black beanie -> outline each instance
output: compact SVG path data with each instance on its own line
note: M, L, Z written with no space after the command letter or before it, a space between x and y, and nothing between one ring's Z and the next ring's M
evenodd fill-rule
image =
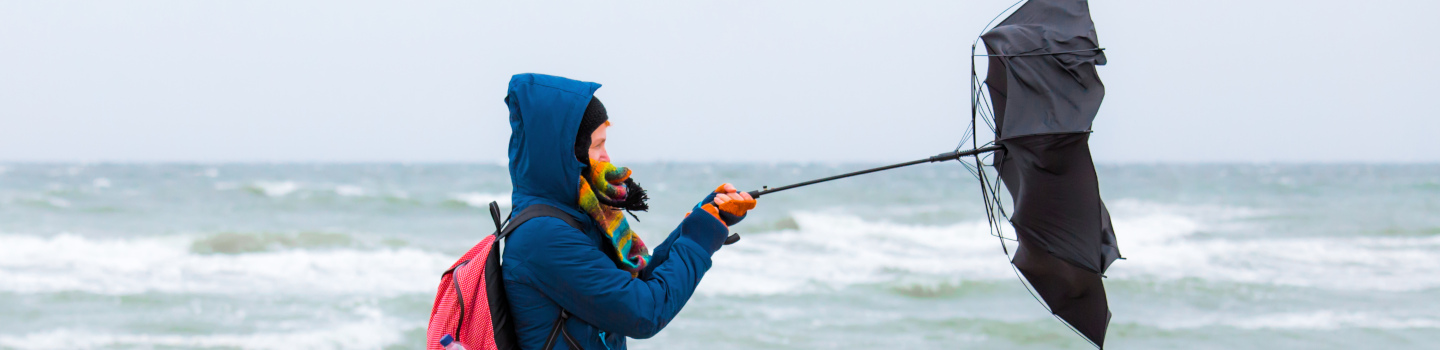
M588 158L588 151L591 141L591 134L601 125L608 121L608 116L604 106L598 98L593 96L583 114L577 134L574 147L576 159L584 164L589 165Z
M604 106L598 98L592 97L582 117L576 138L574 149L576 159L586 166L590 166L588 152L591 141L591 134L609 119ZM601 204L629 211L648 211L648 193L632 178L627 178L624 183L627 189L627 197L621 201L614 201L604 196L595 196ZM639 220L632 212L631 216Z

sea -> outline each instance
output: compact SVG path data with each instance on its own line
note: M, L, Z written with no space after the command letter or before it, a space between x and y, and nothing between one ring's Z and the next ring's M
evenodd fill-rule
M511 187L504 164L162 164L0 163L0 349L422 349L428 315L441 272L495 227L486 208L492 200L508 210ZM1104 345L1112 349L1423 349L1440 347L1440 164L1103 164L1096 168L1123 257L1108 270L1104 282L1113 315ZM631 349L1089 349L1094 347L1050 315L1028 291L1006 260L1007 232L990 232L978 182L958 163L921 165L766 195L745 221L731 228L743 238L718 252L694 295L674 321L652 339L630 339ZM644 239L657 245L709 190L726 181L744 189L774 186L880 165L856 163L658 163L627 164L652 197L651 209L630 222Z

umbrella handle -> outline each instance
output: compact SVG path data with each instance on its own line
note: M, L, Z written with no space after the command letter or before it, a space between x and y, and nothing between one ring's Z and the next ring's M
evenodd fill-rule
M730 245L735 243L739 241L741 237L738 233L733 233L724 241L723 245Z

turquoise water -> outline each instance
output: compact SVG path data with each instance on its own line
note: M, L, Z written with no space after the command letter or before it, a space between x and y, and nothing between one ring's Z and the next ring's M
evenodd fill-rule
M419 349L439 273L493 227L483 205L493 200L508 203L508 176L503 166L475 164L0 164L0 349L193 349ZM1114 263L1105 281L1114 314L1106 343L1112 349L1431 348L1440 338L1440 169L1440 165L1100 165L1098 172L1125 260ZM678 318L655 338L629 342L634 349L991 348L1084 349L1090 346L1045 312L1016 279L997 240L985 228L977 184L956 163L904 169L766 196L748 220L735 228L745 239L720 251L696 294ZM632 223L647 241L658 243L696 200L722 181L752 189L862 168L868 164L711 164L653 163L630 165L653 199L651 211Z

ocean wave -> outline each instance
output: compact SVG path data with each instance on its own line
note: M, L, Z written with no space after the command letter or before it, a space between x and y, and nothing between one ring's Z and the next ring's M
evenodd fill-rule
M358 186L348 185L338 185L334 187L334 194L344 197L361 197L366 195L367 191L363 188Z
M1266 211L1239 207L1170 205L1122 199L1111 211L1120 251L1128 260L1117 261L1107 273L1107 277L1124 280L1173 281L1189 278L1213 281L1329 289L1334 290L1409 291L1440 288L1440 237L1267 237L1263 234L1254 234L1262 227L1243 227L1245 219L1268 215ZM1200 235L1196 233L1218 231L1240 232L1245 234Z
M258 194L262 194L268 197L276 198L283 197L300 189L301 187L298 183L291 181L256 181L246 186L245 189Z
M505 194L485 193L477 192L466 192L449 195L447 202L467 206L478 208L488 208L488 204L493 201L502 207L509 207L511 204L511 194Z
M48 209L67 209L72 207L73 205L70 201L56 196L48 195L18 195L14 196L8 196L0 197L0 203L7 204L18 204L23 206Z
M1231 315L1188 315L1185 319L1155 324L1163 329L1189 329L1205 327L1229 327L1253 330L1325 330L1348 329L1433 329L1440 328L1440 319L1381 314L1370 312L1344 312L1328 310L1316 310L1318 311L1263 314Z
M949 225L920 225L867 221L851 215L799 212L790 216L796 228L746 236L742 242L725 248L714 257L714 266L706 277L707 283L701 285L702 292L714 294L757 295L804 292L875 283L902 284L896 290L902 294L931 295L942 294L967 281L1015 280L1015 276L999 238L991 235L986 221L974 221ZM1133 218L1115 217L1115 224L1122 253L1131 257L1133 251L1153 245L1166 246L1185 244L1182 240L1200 230L1203 225L1182 215L1162 211ZM1015 237L1007 224L1001 234L1007 237ZM1015 249L1013 241L1006 241L1011 254ZM1116 264L1134 264L1137 258Z
M1322 311L1299 313L1288 313L1256 316L1248 318L1237 318L1231 324L1240 328L1255 329L1309 329L1328 330L1346 328L1379 329L1393 329L1440 328L1440 319L1426 318L1383 316L1370 313Z
M1344 290L1412 291L1440 288L1440 237L1305 237L1279 238L1196 235L1231 223L1195 218L1221 216L1236 218L1263 214L1241 209L1150 208L1140 211L1124 209L1112 216L1121 252L1128 260L1117 261L1106 274L1111 280L1174 281L1190 278L1217 281ZM927 295L946 292L944 285L1015 278L1007 258L983 221L935 226L868 221L849 215L800 212L792 215L797 228L748 235L738 244L726 247L715 255L714 264L700 288L701 293L728 295L760 295L817 292L861 284L920 285L922 290L908 291L903 285L897 292ZM1008 242L1012 254L1015 242ZM1008 229L1003 235L1014 237Z
M313 232L285 233L221 233L196 239L190 244L190 252L200 254L210 254L214 253L227 254L247 253L293 249L306 249L352 247L356 246L356 240L349 235L341 233Z
M1169 281L1187 278L1244 283L1345 290L1412 291L1440 287L1440 236L1422 237L1267 237L1253 232L1264 228L1248 227L1243 235L1199 236L1195 233L1232 229L1235 221L1267 214L1261 211L1239 208L1189 207L1157 205L1133 201L1129 207L1112 212L1120 251L1128 260L1116 262L1107 273L1109 278Z
M1440 287L1440 237L1418 238L1290 238L1235 240L1190 240L1179 242L1156 244L1141 242L1128 246L1121 239L1121 249L1129 260L1113 266L1108 275L1113 278L1173 280L1185 278L1345 290L1413 291Z
M1247 222L1253 219L1271 216L1276 214L1273 210L1239 206L1208 204L1184 204L1157 202L1130 198L1121 198L1113 201L1106 201L1106 205L1112 215L1112 219L1135 219L1159 217L1181 218L1190 222L1195 230L1200 229L1199 225L1203 224L1203 228L1210 231L1247 231L1253 229ZM1177 224L1179 220L1171 220ZM1143 230L1150 226L1142 226Z
M125 295L151 292L216 294L281 293L303 291L307 293L385 295L432 292L440 272L453 262L453 256L406 247L398 248L343 248L320 250L290 249L255 251L247 244L218 243L231 238L196 238L179 236L105 240L62 234L51 237L16 235L0 235L0 290L21 293L40 293L75 291L109 295ZM197 251L233 249L234 254L211 254Z
M854 216L801 212L791 215L798 229L747 235L741 243L724 248L714 256L714 263L700 287L700 293L734 295L758 295L792 293L839 288L852 285L894 281L910 274L971 280L989 280L1013 278L997 239L989 234L983 221L945 226L928 226L866 221Z
M412 204L416 202L407 192L398 190L378 190L350 184L304 184L294 181L256 181L244 183L222 181L213 183L213 188L219 191L242 190L246 192L270 198L309 201L334 202L381 200L393 203Z
M355 309L356 317L338 322L328 322L324 325L309 329L285 332L265 332L245 334L210 334L190 335L168 334L121 334L72 328L63 328L20 335L0 335L0 348L13 349L101 349L124 348L214 348L265 349L378 349L403 342L404 331L424 328L423 324L407 324L386 316L377 308L367 306Z

